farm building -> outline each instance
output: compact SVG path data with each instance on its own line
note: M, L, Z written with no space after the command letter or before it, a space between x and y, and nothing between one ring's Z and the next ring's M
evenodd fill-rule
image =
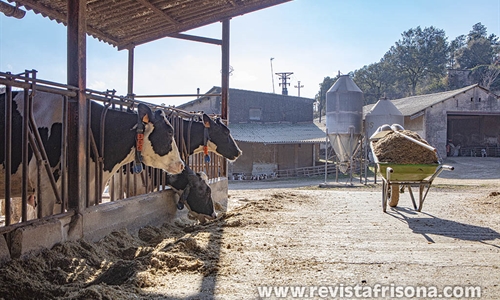
M481 86L476 84L461 88L444 92L390 100L401 112L404 117L404 129L415 131L437 149L440 156L500 156L500 102L499 97ZM364 106L364 116L372 108L374 104Z
M229 165L228 176L238 178L244 175L246 178L260 176L295 176L305 172L312 172L318 159L320 144L325 143L325 126L313 122L313 99L277 94L235 89L229 89L229 127L243 154L238 160ZM205 96L181 105L177 108L189 111L203 111L210 114L220 114L221 100L219 96ZM207 94L220 94L220 87L213 87Z
M166 37L211 44L221 48L221 119L227 119L227 93L229 85L229 57L230 19L289 1L289 0L209 1L200 2L186 1L138 1L80 0L76 1L58 0L49 1L11 0L2 3L0 9L5 15L22 19L27 10L67 26L67 83L51 82L35 76L39 70L28 70L19 74L0 71L0 84L5 88L1 98L3 108L1 124L7 124L0 131L5 134L1 137L4 152L0 156L5 161L1 163L0 212L0 263L62 242L82 239L97 240L114 230L125 228L132 231L147 225L158 225L177 213L174 190L156 188L156 192L129 197L126 201L113 201L102 203L102 194L109 175L125 166L131 158L137 166L146 165L182 175L186 155L196 155L186 149L182 128L184 119L183 112L177 111L169 121L163 116L170 108L139 101L133 98L134 49L144 44ZM87 89L87 56L86 41L88 35L128 53L128 73L127 96L117 96L111 90L101 92ZM225 158L213 157L210 169L212 194L211 198L227 199L227 166ZM192 29L219 22L221 26L221 39L182 34ZM162 180L160 174L147 169L142 175L147 191ZM20 214L14 218L13 208L17 207L11 198L19 200ZM114 161L115 154L123 152L128 157ZM155 131L162 139L148 139ZM198 165L202 165L203 157L199 154ZM36 181L36 187L27 185L32 181ZM46 146L49 140L54 142L54 146ZM127 190L128 197L137 192ZM58 128L47 133L46 128ZM121 133L113 133L113 129L120 129ZM135 112L125 113L126 107ZM195 172L196 163L190 165ZM42 97L50 98L47 102Z

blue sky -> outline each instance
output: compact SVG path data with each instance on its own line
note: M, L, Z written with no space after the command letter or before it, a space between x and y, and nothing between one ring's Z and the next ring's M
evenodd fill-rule
M230 64L234 70L230 79L230 87L265 92L273 92L270 57L274 58L272 65L274 72L293 72L288 90L290 95L298 95L298 89L294 87L300 81L302 86L300 96L314 98L324 77L334 77L339 71L344 74L376 62L400 39L403 32L418 26L423 28L432 26L444 30L449 41L470 31L473 25L480 22L487 27L488 33L500 36L500 0L351 0L347 1L329 0L297 0L231 19ZM194 94L199 87L203 94L214 86L220 86L221 55L220 46L169 38L165 38L135 48L135 66L134 93L139 94ZM66 83L66 27L29 11L22 20L6 17L0 13L0 71L18 73L28 69L38 70L38 78ZM87 45L87 87L97 90L115 89L119 95L127 94L127 53L88 36ZM218 23L185 33L214 38L221 38L222 24ZM166 98L147 100L176 106L193 98ZM274 75L274 86L276 93L281 93L278 78Z

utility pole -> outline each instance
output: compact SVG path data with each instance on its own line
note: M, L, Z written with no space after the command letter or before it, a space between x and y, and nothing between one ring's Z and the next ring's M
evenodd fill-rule
M305 86L303 85L302 84L301 86L300 81L298 81L298 84L293 87L298 88L298 97L300 97L300 89Z
M289 85L291 84L286 81L290 79L290 75L294 74L292 73L294 72L282 72L280 73L276 73L280 78L281 81L280 86L282 86L282 95L288 95L287 85Z
M270 59L271 70L272 82L273 93L275 93L274 77L273 67L272 62L274 59L272 56Z

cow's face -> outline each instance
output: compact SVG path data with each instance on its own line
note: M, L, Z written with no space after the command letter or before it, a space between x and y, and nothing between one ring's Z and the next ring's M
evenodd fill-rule
M144 164L157 168L160 168L171 174L179 174L184 168L184 164L180 157L180 156L174 137L174 131L172 126L169 121L165 118L164 114L160 109L153 113L147 105L139 104L138 109L139 117L145 123L144 134L144 143L142 151L142 159Z
M183 190L182 197L187 203L192 211L206 216L209 218L215 218L216 214L214 208L213 201L211 195L211 189L208 183L208 178L206 174L202 172L196 173L186 166L186 169L180 174L168 176L168 184L173 187L179 190Z
M215 218L217 216L214 209L213 200L211 196L211 189L208 183L208 178L206 174L202 172L199 172L194 174L189 174L188 181L189 183L188 188L187 193L186 201L191 209L197 213L205 215L211 218Z
M210 139L209 146L211 150L221 155L231 161L236 160L242 153L231 135L228 127L218 118L214 121L207 115L203 113L203 122L209 124L209 131Z

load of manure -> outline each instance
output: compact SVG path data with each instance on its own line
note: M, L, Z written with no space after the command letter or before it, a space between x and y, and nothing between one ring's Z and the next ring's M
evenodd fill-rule
M435 152L419 145L394 132L388 132L387 135L376 141L372 141L374 155L377 157L379 162L386 162L396 164L438 164L438 156ZM408 130L403 130L402 133L428 145L428 143L415 132Z

